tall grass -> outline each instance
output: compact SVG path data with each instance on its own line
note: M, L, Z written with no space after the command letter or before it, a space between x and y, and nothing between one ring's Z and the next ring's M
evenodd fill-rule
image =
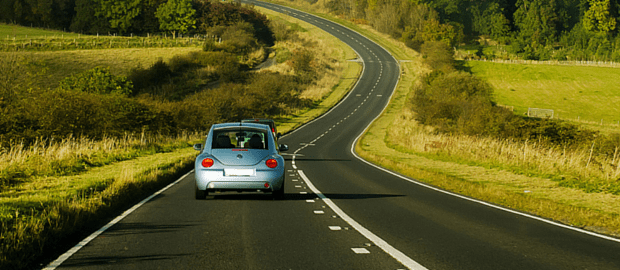
M75 237L92 230L101 225L109 217L115 215L127 205L135 203L154 190L175 179L192 166L195 153L190 147L185 150L169 153L158 154L145 157L141 160L131 160L112 165L103 173L99 171L83 175L79 187L65 187L40 191L31 190L26 191L2 193L0 197L0 269L31 269L39 265L34 265L45 256L58 256L57 252L69 248L67 244ZM61 177L50 181L61 183L69 180ZM39 181L46 182L45 178Z
M101 141L82 137L70 137L58 141L47 139L40 139L31 145L26 147L23 143L13 144L4 148L0 148L0 191L17 184L29 181L32 177L41 176L56 176L71 175L86 171L92 168L151 154L171 151L179 148L188 146L188 142L199 140L201 136L199 133L190 133L184 132L174 136L164 136L156 134L127 134L121 138L104 137Z
M593 146L588 149L549 145L536 141L529 140L522 142L513 140L474 136L450 135L433 132L432 128L420 126L413 118L413 112L405 109L399 118L398 116L388 130L388 143L402 151L415 153L443 160L503 169L520 174L541 176L559 182L560 186L576 188L589 192L601 192L620 195L620 150L616 148L614 156L600 155L593 155Z

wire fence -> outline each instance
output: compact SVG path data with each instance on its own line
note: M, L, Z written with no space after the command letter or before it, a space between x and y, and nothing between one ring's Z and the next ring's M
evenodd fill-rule
M201 46L206 39L218 39L214 36L204 35L197 35L190 37L180 37L174 38L167 36L153 36L149 35L146 37L121 37L113 35L105 36L85 36L73 34L67 37L63 35L43 36L38 36L30 38L26 35L18 37L8 35L0 41L0 51L10 52L11 51L39 51L62 50L93 49L128 48L163 47L178 47Z
M583 124L612 127L620 127L620 120L616 120L602 119L599 121L595 121L591 119L582 119L581 116L573 117L563 117L558 113L551 109L532 108L528 108L528 110L525 116L537 118L557 119L560 120L575 122ZM512 106L497 105L503 107L509 108Z
M569 61L549 60L545 61L531 60L514 60L494 59L490 60L484 59L468 59L465 61L472 61L487 62L507 64L519 64L542 65L552 65L575 66L592 66L603 67L620 68L620 62L602 61Z

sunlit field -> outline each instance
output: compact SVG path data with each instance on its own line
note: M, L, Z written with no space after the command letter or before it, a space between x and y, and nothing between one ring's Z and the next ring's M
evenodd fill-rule
M488 81L495 89L496 102L501 105L514 106L515 114L526 114L529 107L554 110L554 118L590 123L595 126L617 127L620 119L620 69L616 68L583 66L528 65L522 64L505 64L476 61L469 61L464 64L476 75Z

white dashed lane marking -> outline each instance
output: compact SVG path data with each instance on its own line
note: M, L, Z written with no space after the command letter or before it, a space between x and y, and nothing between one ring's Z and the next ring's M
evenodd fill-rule
M317 189L303 171L299 170L298 173L309 188L334 212L343 220L365 237L373 243L373 245L380 248L408 268L418 270L426 270L426 268L413 260L367 229L349 216L333 202L328 198L319 190ZM352 251L358 254L370 254L369 250L365 248L352 248Z
M355 252L357 254L368 254L371 252L369 251L365 248L351 248L353 252Z

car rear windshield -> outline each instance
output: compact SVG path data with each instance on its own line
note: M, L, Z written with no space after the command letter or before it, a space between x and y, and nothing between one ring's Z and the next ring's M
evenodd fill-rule
M212 148L215 149L237 148L258 149L268 149L268 145L267 140L268 136L265 132L261 130L251 129L224 129L222 130L214 130L213 137L213 143Z

